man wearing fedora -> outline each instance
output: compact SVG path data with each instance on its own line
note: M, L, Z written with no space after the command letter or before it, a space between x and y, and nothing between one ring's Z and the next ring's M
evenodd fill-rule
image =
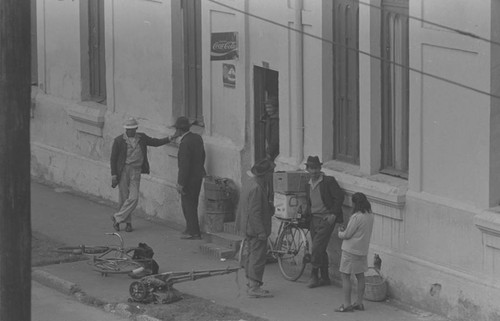
M138 203L141 174L149 174L150 170L147 153L147 146L161 146L170 142L175 136L159 139L150 137L144 133L137 132L138 126L137 119L131 118L124 123L125 133L118 136L114 139L110 160L111 173L112 177L112 188L118 186L119 190L119 210L112 216L113 226L116 231L120 231L120 223L126 223L126 232L132 232L131 215Z
M334 177L325 175L321 170L321 163L318 156L308 156L306 164L306 169L310 175L310 179L306 187L307 209L306 214L312 216L310 228L312 242L311 261L312 267L311 278L308 284L308 288L314 288L319 286L330 285L329 270L328 272L329 262L327 248L332 233L336 223L343 223L343 217L342 206L344 199L344 192ZM319 271L322 277L317 276Z
M186 222L186 228L181 237L183 239L201 239L201 234L198 217L198 212L199 196L203 178L207 175L204 167L205 159L205 152L203 140L200 135L190 131L191 124L187 117L181 116L176 121L174 125L176 132L173 136L178 136L179 145L178 156L178 170L177 189L181 196L181 206Z
M248 184L244 186L240 205L240 230L245 237L248 254L245 261L243 263L248 283L247 294L251 297L273 297L268 291L261 289L264 271L267 258L267 239L271 232L273 210L268 199L268 191L267 176L272 174L275 166L274 162L268 159L264 159L253 166L248 173L251 178Z

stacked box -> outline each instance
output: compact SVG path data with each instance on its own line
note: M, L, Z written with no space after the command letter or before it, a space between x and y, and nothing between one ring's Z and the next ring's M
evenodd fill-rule
M307 204L306 194L304 193L287 194L279 193L274 193L275 216L280 218L291 219L299 219L306 208Z
M273 186L274 192L285 194L302 193L306 191L306 185L308 181L309 177L308 173L304 171L278 171L273 174Z

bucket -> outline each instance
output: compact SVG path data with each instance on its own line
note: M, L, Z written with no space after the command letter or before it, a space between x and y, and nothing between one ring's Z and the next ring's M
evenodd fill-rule
M229 183L229 179L212 176L207 176L204 180L205 201L206 209L206 226L208 231L213 233L222 232L224 229L224 222L229 222L234 221L234 215L232 197L232 191Z
M204 182L205 198L208 200L217 200L230 199L231 195L231 191L228 185L228 179L211 176L206 176Z
M378 274L374 275L365 276L365 288L364 299L371 301L382 301L386 299L387 295L387 282L385 278L381 274L378 269L372 268L374 267L369 267L369 269L373 270Z
M224 224L226 213L222 212L208 212L207 210L206 217L206 223L207 231L212 233L216 233L223 232L224 228Z

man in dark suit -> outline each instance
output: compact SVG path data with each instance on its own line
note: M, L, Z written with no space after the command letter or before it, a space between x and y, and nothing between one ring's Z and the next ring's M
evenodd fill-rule
M177 119L175 124L176 132L173 136L179 136L178 165L178 170L177 189L181 196L181 203L182 209L186 222L186 228L181 239L201 239L201 234L198 217L198 207L200 190L203 178L207 174L204 167L205 157L205 153L203 141L201 136L190 131L191 124L186 117L182 116Z

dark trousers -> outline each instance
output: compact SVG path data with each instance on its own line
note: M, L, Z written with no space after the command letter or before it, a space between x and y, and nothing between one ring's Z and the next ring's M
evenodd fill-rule
M200 179L199 181L184 188L185 194L181 196L181 203L182 209L186 223L186 233L190 235L201 235L199 224L198 215L199 194L200 194L202 180Z
M327 251L327 247L329 243L331 235L335 227L335 223L331 224L325 219L322 217L313 216L311 223L310 233L311 233L312 244L311 263L313 268L328 268L329 262Z
M251 280L258 283L260 285L262 285L263 276L267 258L267 240L261 240L256 237L252 237L246 236L246 246L248 246L248 254L244 263L245 271L247 279Z

